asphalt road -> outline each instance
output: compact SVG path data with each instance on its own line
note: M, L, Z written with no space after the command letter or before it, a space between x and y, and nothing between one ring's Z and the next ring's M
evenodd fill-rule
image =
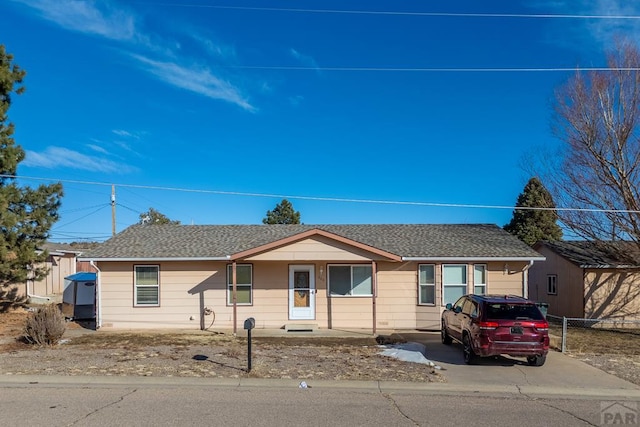
M535 396L513 392L465 391L447 384L432 389L425 385L382 387L367 383L325 383L317 387L301 389L292 381L257 381L250 385L211 384L201 379L169 379L150 381L135 379L114 380L110 383L94 378L75 379L48 377L45 384L28 378L4 379L0 384L0 409L2 425L11 426L285 426L319 426L323 425L356 426L436 426L459 425L488 426L579 426L602 425L601 405L614 400L606 396L585 397L580 395ZM615 401L633 408L640 398L639 393L631 400L619 396Z

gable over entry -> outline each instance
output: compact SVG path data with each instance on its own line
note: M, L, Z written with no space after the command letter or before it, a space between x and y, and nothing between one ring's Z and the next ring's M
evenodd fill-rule
M267 261L287 261L293 263L298 263L311 261L318 262L346 262L369 263L371 267L371 276L370 280L372 305L373 333L376 333L376 297L377 293L376 260L398 262L402 260L400 256L340 236L320 229L314 229L256 247L231 256L232 266L232 277L233 331L237 334L237 262ZM294 320L310 320L315 318L315 298L317 291L315 284L315 267L311 265L290 264L289 269L289 319ZM320 272L326 267L320 266Z

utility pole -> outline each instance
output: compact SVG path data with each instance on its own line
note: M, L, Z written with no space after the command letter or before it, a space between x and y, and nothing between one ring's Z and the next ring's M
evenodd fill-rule
M116 232L116 206L115 189L115 185L112 185L111 200L112 221L112 236L115 236Z

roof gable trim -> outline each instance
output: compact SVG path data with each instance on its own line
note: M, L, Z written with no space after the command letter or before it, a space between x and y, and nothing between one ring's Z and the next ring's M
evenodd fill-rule
M387 259L400 262L402 258L395 254L343 237L339 235L315 228L311 230L300 233L262 245L231 255L230 260L234 261L239 260L262 253L315 236L322 236L339 242L380 256Z

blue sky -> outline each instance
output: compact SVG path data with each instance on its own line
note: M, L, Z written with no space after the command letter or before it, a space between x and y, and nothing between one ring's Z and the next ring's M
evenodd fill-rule
M138 221L139 214L152 207L185 224L256 224L286 195L307 223L507 223L513 213L509 209L440 207L433 204L512 206L529 177L520 165L529 153L556 143L550 131L551 103L554 91L572 72L472 72L459 69L563 68L604 66L604 51L612 47L615 36L636 37L640 20L487 16L474 14L551 15L638 15L640 6L627 1L441 1L213 0L131 1L12 0L0 2L0 41L27 72L25 94L15 98L8 115L16 127L15 139L28 153L19 170L22 184L37 185L50 179L63 181L65 191L60 220L52 229L52 241L103 240L111 234L110 184L116 184L116 222L118 232ZM352 200L386 201L390 203L365 203Z

